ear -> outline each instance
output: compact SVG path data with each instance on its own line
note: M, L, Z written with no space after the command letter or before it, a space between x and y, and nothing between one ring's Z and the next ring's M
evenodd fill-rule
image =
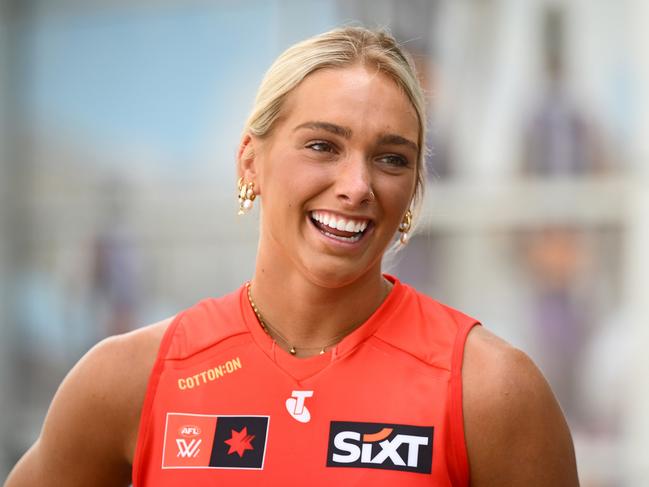
M258 167L257 153L254 146L259 144L259 140L254 136L247 132L242 138L237 155L237 174L238 178L243 178L244 182L255 182L255 192L260 195L260 187L258 179Z

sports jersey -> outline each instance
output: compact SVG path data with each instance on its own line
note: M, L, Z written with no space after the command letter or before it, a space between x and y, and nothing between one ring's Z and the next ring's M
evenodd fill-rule
M390 276L385 276L394 283L389 295L369 319L324 354L298 359L282 349L262 329L247 298L245 286L224 297L207 299L177 315L166 331L148 385L141 418L133 471L133 487L306 485L313 486L468 486L468 466L463 426L461 367L465 340L476 320L437 302Z

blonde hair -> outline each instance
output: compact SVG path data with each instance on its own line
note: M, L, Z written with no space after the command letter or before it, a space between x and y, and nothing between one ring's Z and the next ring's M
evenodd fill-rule
M426 179L425 154L426 128L425 97L417 76L414 63L409 55L401 48L390 34L382 30L371 30L360 27L344 27L334 29L295 44L282 53L268 69L259 87L252 112L245 125L244 132L261 137L268 135L279 115L287 96L309 75L320 69L327 68L341 68L356 64L371 65L394 80L407 96L415 109L419 123L418 143L419 151L417 162L417 182L411 206L413 213L417 214L423 198Z

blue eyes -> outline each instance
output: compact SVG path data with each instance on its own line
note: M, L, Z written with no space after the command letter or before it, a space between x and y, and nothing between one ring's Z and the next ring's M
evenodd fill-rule
M405 167L409 165L408 161L405 157L395 154L387 154L380 156L375 160L379 163L394 167ZM334 154L338 151L331 143L324 141L315 141L307 144L305 147L315 152L329 154Z

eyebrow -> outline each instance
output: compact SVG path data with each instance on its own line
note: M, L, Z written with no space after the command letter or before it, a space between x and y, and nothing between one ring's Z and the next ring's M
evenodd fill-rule
M352 131L350 128L341 126L327 122L319 121L309 121L311 122L306 122L295 127L294 131L301 129L309 129L316 130L321 129L343 137L348 139L352 136Z
M417 152L419 151L418 145L414 142L410 140L399 135L393 134L385 134L380 136L378 141L379 145L405 145Z
M327 122L319 121L310 121L301 124L294 128L294 131L305 129L317 130L319 129L324 130L347 139L351 138L352 132L350 128ZM382 134L378 140L378 145L405 145L417 152L419 151L418 144L406 138L396 134Z

